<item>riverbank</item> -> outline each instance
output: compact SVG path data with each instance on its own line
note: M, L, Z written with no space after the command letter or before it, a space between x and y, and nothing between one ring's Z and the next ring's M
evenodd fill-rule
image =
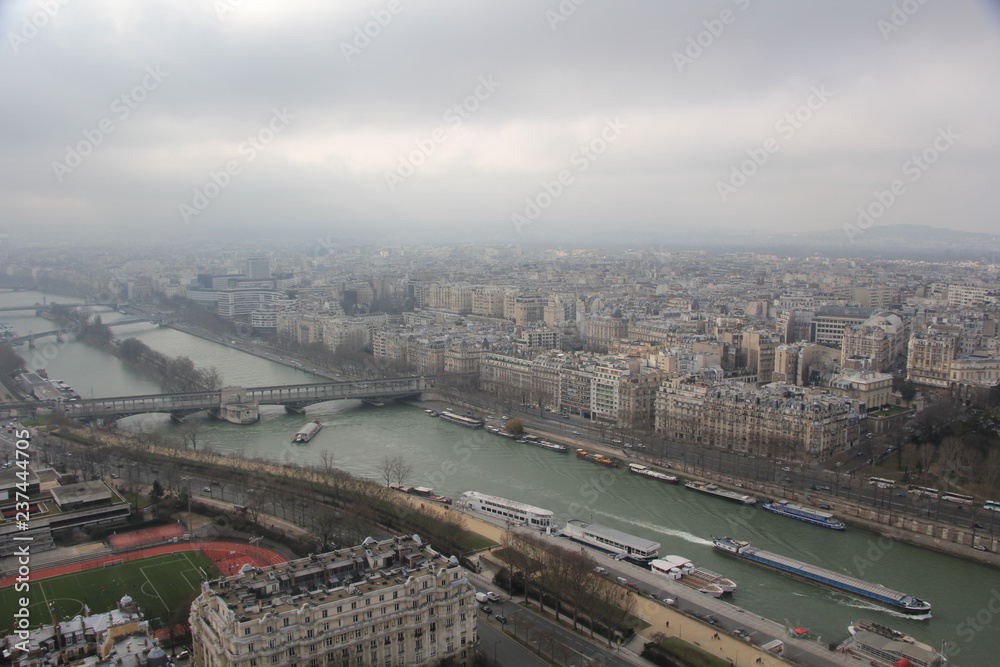
M881 536L870 551L880 557L897 541L980 564L1000 569L1000 536L987 536L987 540L977 533L975 543L986 547L987 551L973 549L973 530L933 521L887 512L834 497L820 496L812 493L748 479L741 480L742 487L733 487L734 476L703 471L699 473L681 473L685 479L710 482L731 490L756 495L759 499L774 498L815 506L820 503L830 504L835 515L849 526L869 531ZM573 437L567 433L532 424L531 433L571 447L578 447L617 458L625 465L631 462L655 466L662 461L670 462L675 473L682 463L673 459L662 459L643 456L640 450L626 450ZM418 408L440 410L447 407L457 406L490 414L491 409L442 395L428 394L423 400L406 402Z

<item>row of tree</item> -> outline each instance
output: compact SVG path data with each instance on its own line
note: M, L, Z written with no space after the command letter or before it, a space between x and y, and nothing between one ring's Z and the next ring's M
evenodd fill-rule
M223 383L220 373L216 368L198 369L188 357L169 357L153 350L144 343L134 338L130 338L121 342L117 347L117 356L127 363L154 377L163 384L175 391L212 391L220 389Z
M501 546L493 555L506 564L506 571L499 574L497 583L506 587L513 594L517 591L523 593L526 604L531 596L537 599L542 611L547 600L554 612L571 614L574 631L584 619L593 638L595 629L603 627L609 646L614 636L629 636L634 630L627 624L636 608L636 593L596 572L597 563L584 549L567 549L525 531L512 530L507 532Z

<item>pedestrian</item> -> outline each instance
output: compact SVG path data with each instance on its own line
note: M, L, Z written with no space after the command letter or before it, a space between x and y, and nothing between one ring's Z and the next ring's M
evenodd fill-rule
M669 627L670 625L670 623L668 619L665 624L666 627Z

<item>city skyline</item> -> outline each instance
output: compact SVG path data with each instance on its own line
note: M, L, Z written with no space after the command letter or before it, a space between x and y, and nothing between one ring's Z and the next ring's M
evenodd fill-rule
M777 235L830 233L846 245L864 248L870 229L908 224L992 234L987 195L998 174L1000 138L995 127L999 13L994 2L774 4L742 0L667 6L645 1L613 6L582 2L492 3L472 9L392 0L321 7L290 2L277 7L238 0L137 6L109 0L91 4L12 2L0 9L5 87L22 92L5 105L1 232L18 238L54 231L96 238L201 236L274 229L309 240L317 229L349 239L457 239L499 243L598 243L627 236L653 241L691 232L754 231Z

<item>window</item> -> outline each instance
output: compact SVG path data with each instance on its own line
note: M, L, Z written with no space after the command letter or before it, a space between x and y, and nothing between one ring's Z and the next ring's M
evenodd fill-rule
M279 658L278 654L276 654L271 656L271 663L276 665L279 660Z
M245 627L244 630L243 634L246 636L250 635L251 633L251 628L249 627Z
M314 630L310 628L311 629L307 629L306 634L306 638L312 638L314 635Z
M393 591L392 599L397 599L398 595L398 591Z
M357 603L356 601L352 601L351 604L351 609L353 610L357 608Z
M290 622L290 619L286 617L287 618L283 618L282 621L283 627L285 627L289 626Z
M322 613L322 618L327 618L328 616L328 610L323 610Z

